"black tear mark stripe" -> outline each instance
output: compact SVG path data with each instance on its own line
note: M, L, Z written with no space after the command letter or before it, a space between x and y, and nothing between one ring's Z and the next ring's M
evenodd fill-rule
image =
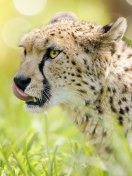
M45 63L45 62L48 57L48 51L43 57L43 58L40 63L39 66L38 65L40 71L43 76L44 80L43 78L43 83L45 86L43 92L43 103L41 104L44 104L50 97L51 96L50 91L51 88L49 83L47 79L44 74L43 70Z
M49 57L48 58L49 54L49 51L47 51L47 52L43 57L43 58L40 63L39 65L39 69L44 78L44 79L43 83L47 85L49 85L48 81L45 76L43 70L45 63L45 62Z
M43 72L43 68L45 63L45 54L42 60L39 65L39 69L44 78L45 78L45 76Z
M46 55L45 53L39 65L39 69L44 78L45 79L46 79L45 74L44 76L43 70L45 63L45 62L49 57L50 59L49 52L50 54L50 49L48 49L46 53Z

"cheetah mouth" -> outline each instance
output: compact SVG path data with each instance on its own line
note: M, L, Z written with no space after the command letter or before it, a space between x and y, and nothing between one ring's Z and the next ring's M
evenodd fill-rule
M42 98L44 99L42 99L34 97L33 98L31 101L26 101L25 103L30 106L33 106L31 105L36 106L40 106L40 107L44 105L46 103L47 99Z
M48 86L46 86L42 94L42 98L32 97L32 100L28 101L26 101L26 104L29 106L37 106L42 107L48 100L49 102L50 96L50 90Z
M25 101L25 102L29 107L34 106L38 106L40 107L44 105L50 98L50 86L48 85L46 85L44 90L42 94L42 97L41 98L33 97L27 94L20 89L15 83L14 81L13 84L13 92L15 96L19 99L23 101Z

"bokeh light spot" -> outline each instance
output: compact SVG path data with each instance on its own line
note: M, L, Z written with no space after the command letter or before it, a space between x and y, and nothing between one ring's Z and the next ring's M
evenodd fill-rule
M1 3L6 0L0 0L0 4Z
M132 40L132 15L130 16L127 17L127 22L128 26L127 24L127 29L125 35L125 37L129 39L130 40Z
M25 15L34 15L40 13L44 8L46 4L46 1L48 0L14 0L14 3L17 10L21 13Z
M22 18L14 18L8 21L7 22L4 26L2 32L2 37L4 42L9 46L13 48L16 48L18 46L20 38L21 38L22 34L23 34L31 29L31 27L30 23Z
M126 0L128 4L129 3L131 6L132 4L132 0Z

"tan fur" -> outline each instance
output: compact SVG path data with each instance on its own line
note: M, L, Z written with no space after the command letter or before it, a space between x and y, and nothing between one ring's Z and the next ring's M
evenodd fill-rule
M50 23L43 27L36 29L25 35L20 44L22 46L26 49L27 53L26 57L22 54L21 64L15 76L19 76L23 75L31 78L31 82L24 92L34 97L41 98L41 94L44 87L43 80L43 76L38 68L41 61L48 48L53 48L62 52L53 60L46 60L43 68L43 72L51 87L51 97L42 107L28 106L25 107L31 112L43 112L58 104L68 112L69 116L82 132L89 134L90 139L94 139L93 143L100 145L100 151L102 145L106 145L103 139L112 134L109 125L105 126L101 123L110 122L113 116L123 128L125 132L131 130L132 122L132 50L125 42L121 40L126 29L126 21L124 18L120 18L114 23L104 26L99 25L83 21L79 21L72 13L61 12L53 17Z

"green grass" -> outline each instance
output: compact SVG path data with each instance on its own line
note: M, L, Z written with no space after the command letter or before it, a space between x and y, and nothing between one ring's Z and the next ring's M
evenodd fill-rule
M23 107L23 102L19 101L11 92L11 85L12 81L5 81L5 78L3 82L4 88L1 87L0 107L0 175L3 176L48 176L114 176L120 175L121 176L132 176L132 155L130 151L126 140L123 134L120 129L116 127L116 131L113 135L113 143L112 148L114 155L114 157L110 159L102 160L99 157L94 151L91 145L87 142L85 138L70 121L66 116L64 111L63 113L58 106L54 108L48 112L40 115L32 115L26 112Z

